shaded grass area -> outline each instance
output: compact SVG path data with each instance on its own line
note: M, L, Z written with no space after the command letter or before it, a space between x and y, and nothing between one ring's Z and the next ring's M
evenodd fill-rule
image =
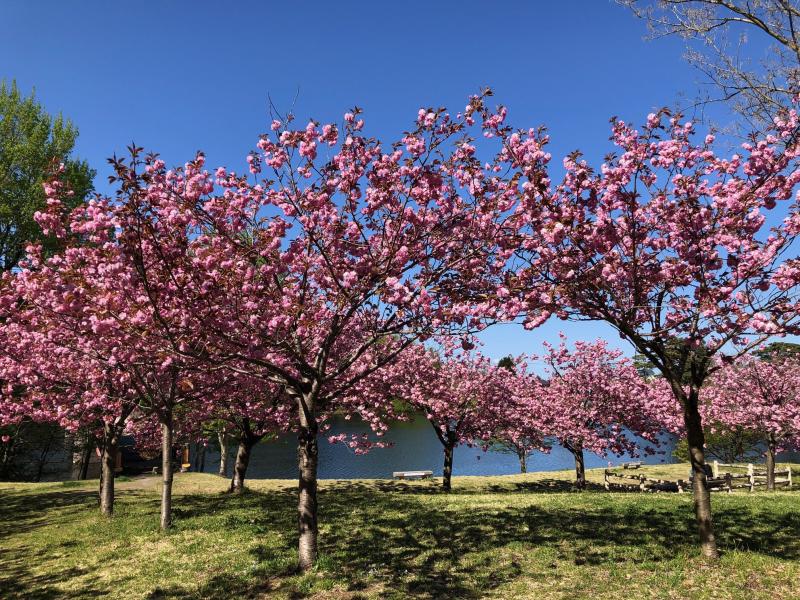
M600 488L602 470L589 471L590 491L571 493L569 471L520 476L455 478L452 494L442 494L437 482L325 481L320 490L320 560L317 568L307 575L296 572L295 482L266 480L248 482L250 490L239 498L222 493L228 482L208 474L181 474L176 477L175 528L165 536L158 531L159 479L150 477L119 483L116 514L110 521L97 515L96 482L67 482L63 484L0 484L0 598L356 598L604 598L613 597L682 598L800 598L800 492L718 494L712 497L723 557L717 566L702 565L697 555L690 494L607 493ZM655 467L643 472L662 477L683 477L685 465Z

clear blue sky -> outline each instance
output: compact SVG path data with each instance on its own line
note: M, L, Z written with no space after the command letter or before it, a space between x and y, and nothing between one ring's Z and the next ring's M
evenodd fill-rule
M682 59L683 46L679 40L644 41L646 26L610 0L510 1L377 1L231 2L183 1L143 2L4 0L0 5L0 78L16 79L25 94L35 87L37 96L50 112L62 111L81 129L76 152L98 170L97 189L108 190L106 158L132 142L161 154L168 164L181 164L202 148L210 166L224 165L241 171L246 153L268 127L267 95L282 109L291 108L300 119L337 120L354 104L365 108L368 131L380 137L394 138L408 128L420 106L464 107L466 97L487 84L496 90L496 102L508 105L510 121L520 127L548 125L553 141L551 147L555 159L578 147L596 164L610 148L608 120L613 114L640 123L653 108L674 104L682 92L693 97L699 76ZM605 325L554 321L531 333L514 324L495 328L483 334L489 356L540 351L542 339L555 340L562 330L572 339L607 338L611 344L631 350Z

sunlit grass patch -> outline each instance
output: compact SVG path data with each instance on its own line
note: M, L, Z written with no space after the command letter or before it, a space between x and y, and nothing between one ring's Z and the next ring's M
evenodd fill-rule
M322 482L320 490L320 557L316 569L304 575L296 571L296 484L292 481L262 480L249 482L249 490L241 496L226 495L227 482L211 474L181 474L176 478L175 527L166 535L158 531L160 479L154 476L119 483L114 517L106 520L97 513L96 483L0 484L0 598L228 598L232 597L319 598L601 598L624 596L654 598L790 598L800 596L800 492L714 494L713 502L723 558L715 566L704 565L697 554L690 494L607 493L601 489L602 470L589 471L590 491L571 492L569 471L502 477L456 477L452 494L442 494L437 482L343 481ZM686 466L648 467L661 476L683 476Z

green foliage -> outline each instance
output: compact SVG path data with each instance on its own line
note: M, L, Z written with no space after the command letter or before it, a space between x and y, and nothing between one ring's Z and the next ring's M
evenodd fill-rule
M46 250L53 248L54 239L43 239L38 226L33 219L33 214L45 206L45 198L42 185L52 171L54 164L61 162L65 167L64 178L73 192L71 202L77 206L93 189L92 182L95 172L83 161L70 158L78 133L74 125L60 115L51 117L32 95L25 97L21 95L15 82L7 83L3 81L0 85L0 271L12 270L24 255L25 247L29 241L42 240Z
M506 369L510 371L515 371L515 363L513 357L509 355L502 358L498 361L498 367Z
M402 398L398 397L392 397L391 400L393 408L394 414L408 416L413 416L417 412L414 408L409 402Z
M636 353L633 357L633 364L639 374L643 377L649 378L658 376L657 370L651 361L644 355L640 353Z
M761 456L761 446L763 446L763 440L758 434L740 427L726 427L718 423L704 431L706 443L705 449L706 459L713 458L725 463L732 463L744 461L759 461ZM673 455L676 460L689 462L688 442L684 439L680 439L673 450Z
M787 342L773 342L762 349L754 351L753 354L762 360L770 361L777 359L783 359L800 356L800 344Z
M693 369L697 372L702 372L705 368L705 364L707 360L707 353L705 347L695 348L689 348L684 340L676 337L669 340L665 346L665 357L668 363L672 365L673 370L681 373L681 379L684 384L690 383ZM661 376L659 370L645 355L638 353L633 356L634 366L643 377L652 377Z

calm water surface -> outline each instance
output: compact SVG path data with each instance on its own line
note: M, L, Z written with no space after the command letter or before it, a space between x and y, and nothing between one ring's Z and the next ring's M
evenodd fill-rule
M395 423L384 438L394 443L392 447L372 449L367 455L357 455L343 444L331 444L321 437L320 446L319 478L327 479L392 478L392 471L411 470L432 470L437 477L442 475L443 449L430 424L424 417L418 416L412 421ZM249 478L293 478L297 476L296 439L292 436L283 436L279 439L259 444L254 448L248 472ZM454 475L500 475L519 473L519 463L516 455L461 446L454 453ZM528 460L528 471L547 471L575 468L572 454L556 445L549 454L535 452ZM325 435L366 433L370 430L364 424L342 419L335 421L331 430ZM591 468L617 464L634 459L627 455L602 457L586 452L586 467ZM649 464L673 462L671 452L675 442L668 438L660 448L661 454L634 458ZM206 456L205 472L217 472L219 454L209 450ZM229 449L229 456L235 456L235 446ZM232 470L234 458L230 458L228 468Z

